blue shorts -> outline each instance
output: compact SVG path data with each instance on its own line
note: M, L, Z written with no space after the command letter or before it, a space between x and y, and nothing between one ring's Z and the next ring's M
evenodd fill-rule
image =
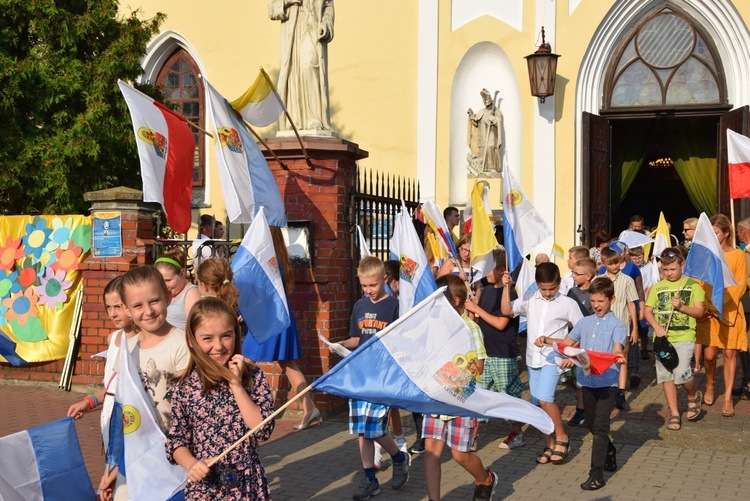
M387 434L388 416L389 408L383 405L370 403L365 401L351 399L349 402L349 430L351 434L357 434L362 435L367 439L373 439L381 437Z
M557 365L546 365L539 368L527 367L530 391L532 398L532 404L539 405L539 401L550 403L554 402L555 391L560 377Z

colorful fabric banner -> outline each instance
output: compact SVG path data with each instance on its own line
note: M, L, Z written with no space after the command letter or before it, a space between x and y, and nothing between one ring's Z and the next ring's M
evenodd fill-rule
M426 201L420 205L418 209L421 216L422 221L430 227L436 235L437 239L440 243L446 256L458 257L458 253L453 240L452 235L443 216L442 209L432 201Z
M703 281L712 286L711 301L720 316L722 316L724 300L724 289L729 286L738 285L730 269L709 219L705 213L701 213L696 228L694 235L683 270L683 275Z
M119 371L117 387L115 393L115 402L121 405L125 469L127 481L128 499L143 501L166 501L183 489L187 479L186 470L180 466L170 464L165 453L166 438L159 424L153 400L147 394L129 349L119 349ZM120 346L128 346L124 331L121 335Z
M228 217L232 223L251 223L261 207L265 207L265 214L269 225L281 227L286 226L287 220L283 201L277 184L262 153L248 131L239 115L219 93L203 77L213 122L214 140L220 180Z
M521 187L515 180L506 161L503 171L503 226L504 242L508 258L509 271L515 270L523 258L531 253L533 249L552 234L545 221L531 203Z
M9 363L14 366L25 366L29 364L19 356L16 351L16 343L0 330L0 355Z
M163 207L168 224L178 233L186 233L190 228L192 220L192 192L194 161L196 145L195 138L186 121L183 117L118 79L118 84L128 106L133 124L140 161L143 186L143 200L147 202L158 202Z
M96 497L83 458L73 419L69 417L0 438L0 499L7 501L66 501L70 500L93 501Z
M260 127L265 127L270 125L276 121L285 110L283 103L274 86L271 80L266 73L261 67L259 73L254 82L243 95L230 103L231 107L239 113L246 121L255 126Z
M570 359L576 366L581 368L585 375L601 375L615 363L619 356L611 353L598 352L589 350L586 350L561 343L555 343L553 346L554 351L566 358Z
M16 345L14 353L26 362L44 362L65 358L68 349L76 301L82 290L79 265L89 254L91 247L91 218L86 216L74 215L70 216L0 216L0 328Z
M478 271L475 275L473 281L475 282L488 275L495 267L495 262L493 256L493 250L499 245L494 234L494 229L491 212L488 213L482 200L488 197L489 187L475 180L471 198L474 209L471 238L471 256L470 258L471 266Z
M746 198L750 197L750 138L731 130L727 129L728 171L730 199Z
M482 389L475 370L476 348L467 325L446 299L442 287L363 344L312 384L314 389L336 395L405 409L416 413L476 417L503 418L530 424L546 434L553 432L553 423L544 411L528 402L508 395Z
M265 217L265 211L261 208L244 237L240 246L231 263L235 286L240 290L239 308L249 332L259 344L287 329L290 324L289 311L281 273L268 224Z
M402 199L402 209L395 217L393 236L390 241L390 259L398 260L400 264L399 297L399 311L402 316L418 303L435 291L437 287L423 248L404 201Z

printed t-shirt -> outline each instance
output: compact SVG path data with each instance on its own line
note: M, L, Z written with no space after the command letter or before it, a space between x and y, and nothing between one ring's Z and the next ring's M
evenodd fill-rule
M696 319L682 312L676 310L672 313L672 300L677 293L682 303L687 306L694 306L694 302L705 302L705 290L694 280L683 276L678 282L671 282L665 279L660 281L651 288L646 305L653 308L653 314L658 324L665 329L669 322L669 329L667 335L669 342L676 342L683 341L696 342ZM671 323L669 320L671 314Z
M399 312L399 304L398 300L391 296L387 296L383 299L377 302L372 302L368 295L358 300L355 304L352 313L350 329L350 336L359 338L359 346L398 318Z

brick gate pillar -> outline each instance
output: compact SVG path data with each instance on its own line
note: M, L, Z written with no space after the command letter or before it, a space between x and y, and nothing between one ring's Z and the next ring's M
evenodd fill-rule
M303 142L312 162L312 167L307 164L296 138L273 138L265 140L288 168L283 167L261 146L277 182L284 201L290 226L308 226L310 233L311 268L295 269L295 290L290 296L290 302L297 321L303 357L297 362L309 383L324 373L337 362L338 356L330 354L317 338L318 331L327 338L340 340L348 336L351 307L351 285L353 262L351 239L353 228L351 220L352 196L356 187L357 161L370 155L355 144L338 138L304 136ZM289 385L276 364L264 364L271 386L277 390L277 406L289 399ZM324 411L332 411L346 406L345 400L323 393L317 393L313 396L317 406Z

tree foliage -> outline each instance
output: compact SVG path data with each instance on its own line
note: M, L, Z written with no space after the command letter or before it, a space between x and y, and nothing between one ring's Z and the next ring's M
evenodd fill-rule
M82 197L85 192L121 185L140 188L139 166L131 122L125 102L117 86L117 78L133 82L142 72L140 61L150 40L157 32L164 18L161 13L148 20L140 19L138 10L125 16L118 12L118 0L0 0L0 212L7 214L48 214L81 213L88 208ZM148 93L156 95L152 88Z

